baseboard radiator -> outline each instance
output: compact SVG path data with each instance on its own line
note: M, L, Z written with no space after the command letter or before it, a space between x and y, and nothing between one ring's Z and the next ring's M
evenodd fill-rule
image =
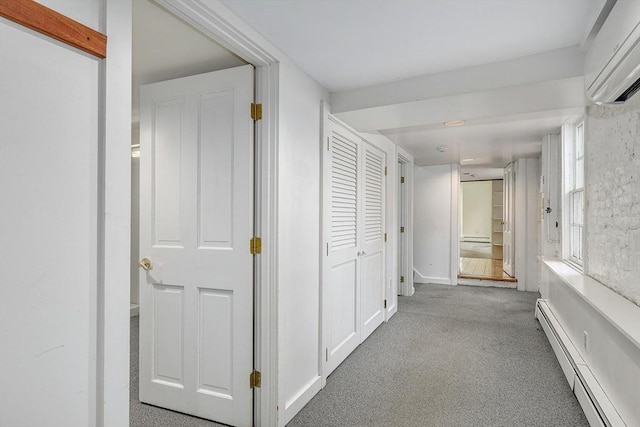
M535 314L547 336L562 369L591 426L626 427L626 425L602 389L564 330L545 300L537 299Z

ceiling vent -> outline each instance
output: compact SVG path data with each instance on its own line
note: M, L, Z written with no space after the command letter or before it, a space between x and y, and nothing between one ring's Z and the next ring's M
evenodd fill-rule
M607 104L622 104L632 97L640 88L640 2L632 1L618 1L614 6L586 55L585 68L585 80L587 95L593 102L600 105Z

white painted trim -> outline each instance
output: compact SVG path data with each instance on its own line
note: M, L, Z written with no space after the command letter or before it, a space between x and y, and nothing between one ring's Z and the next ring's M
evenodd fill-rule
M452 285L450 278L442 277L434 277L426 276L422 275L419 271L414 268L413 273L414 271L414 277L413 281L416 283L426 284L428 283L433 284Z
M572 290L589 304L592 308L606 319L637 347L640 347L640 307L590 277L583 274L569 266L561 260L556 258L542 258L542 263Z
M626 427L625 423L591 371L587 360L583 359L563 328L561 322L555 314L552 307L545 300L539 299L536 304L535 314L542 326L548 339L551 344L567 378L591 426L606 425L616 427ZM570 366L566 365L567 360Z
M130 317L134 317L139 315L139 304L130 303Z
M515 182L514 183L514 217L515 221L513 229L514 229L514 277L518 278L517 287L518 291L525 291L526 281L526 254L525 249L526 247L527 211L526 170L527 166L523 158L514 163Z
M218 1L204 0L153 0L172 13L185 21L241 58L257 67L270 65L278 61L279 52L262 38L250 27Z
M460 239L460 242L464 242L483 243L491 243L491 237L487 236L481 237L483 236L468 236L462 235Z
M513 289L517 289L517 285L516 282L512 282L498 281L492 280L478 279L458 278L458 285L472 286L483 287L492 287Z
M450 249L450 284L454 285L458 284L459 264L459 256L460 236L461 232L460 227L460 218L461 214L460 203L460 166L457 164L451 164L451 197L450 216L451 220L450 229L450 240L451 244Z
M323 381L321 376L316 376L312 380L290 399L286 402L282 419L282 425L286 425L321 389Z
M324 285L327 239L329 223L326 220L324 198L325 200L325 193L330 185L327 172L327 158L326 142L330 136L327 120L331 113L331 105L325 101L321 101L320 142L320 171L321 175L320 180L319 205L321 210L320 219L320 223L319 274L320 272L319 282L320 286L318 336L319 341L318 346L318 369L321 379L321 389L325 387L328 375L326 375L328 362L326 354L327 348L325 344L330 339L327 335L327 331L324 327L325 318L328 318L328 313L324 312L327 308L323 302L328 299L327 290Z
M102 96L103 114L101 121L104 138L99 160L101 175L99 185L104 212L99 224L103 225L103 233L98 262L101 266L103 279L98 296L98 339L97 358L98 370L97 410L97 426L129 426L129 343L130 315L128 307L130 303L130 229L131 153L130 149L131 127L131 69L132 12L131 0L104 2L102 29L108 36L107 59L103 61L103 92Z
M397 161L402 162L405 168L405 209L407 217L406 219L405 232L407 237L405 243L405 262L403 266L399 266L397 276L405 275L405 282L398 287L399 294L405 296L411 296L415 293L413 275L414 268L413 255L414 223L413 201L414 197L414 157L408 152L397 145ZM398 196L397 203L402 202Z

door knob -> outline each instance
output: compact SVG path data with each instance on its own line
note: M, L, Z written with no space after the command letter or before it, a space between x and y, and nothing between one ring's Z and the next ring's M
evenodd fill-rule
M138 262L138 266L142 268L147 271L153 269L152 264L150 259L145 257Z

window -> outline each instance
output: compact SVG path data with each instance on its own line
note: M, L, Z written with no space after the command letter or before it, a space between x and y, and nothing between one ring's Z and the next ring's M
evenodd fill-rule
M585 172L584 161L585 157L584 130L584 122L573 125L563 125L563 150L564 178L563 182L564 192L564 201L563 205L564 221L563 258L581 269L583 265L584 229L584 192Z

